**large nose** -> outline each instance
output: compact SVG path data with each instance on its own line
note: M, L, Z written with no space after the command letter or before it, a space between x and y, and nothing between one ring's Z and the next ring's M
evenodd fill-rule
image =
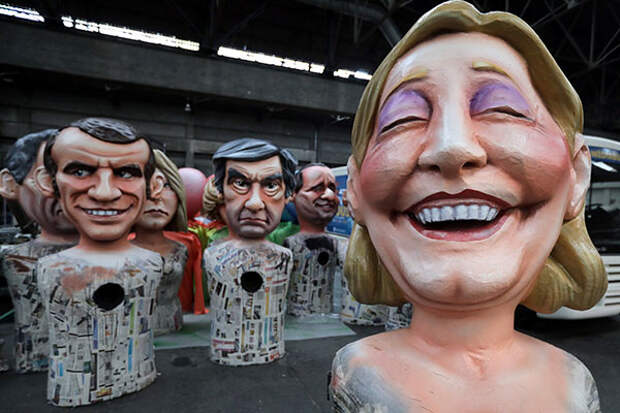
M259 183L253 183L249 194L250 195L245 204L245 208L253 212L257 212L265 208L265 204L261 198L261 189Z
M327 187L321 196L322 199L329 200L335 200L337 197L336 192L331 189L332 188Z
M104 202L108 201L112 201L118 198L122 195L120 189L115 186L113 181L114 175L111 169L102 168L97 171L98 179L95 185L90 188L87 194L94 199Z
M436 120L436 124L431 126L425 147L418 160L418 166L423 169L439 171L442 175L449 177L458 176L465 171L483 167L487 162L487 155L485 149L481 146L479 138L476 134L468 111L463 111L460 105L448 105Z

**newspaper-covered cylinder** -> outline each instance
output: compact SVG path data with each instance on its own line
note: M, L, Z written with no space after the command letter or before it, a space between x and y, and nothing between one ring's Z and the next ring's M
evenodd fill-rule
M291 268L292 255L289 250L269 242L248 243L232 240L217 243L205 251L204 264L210 294L212 315L210 357L211 361L223 365L236 366L269 363L285 355L284 331L286 296Z

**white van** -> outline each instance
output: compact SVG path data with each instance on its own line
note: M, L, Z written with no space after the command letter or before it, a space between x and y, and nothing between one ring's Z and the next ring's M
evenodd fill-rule
M564 307L552 314L538 314L544 318L567 319L578 319L610 316L620 314L620 142L600 137L585 135L585 141L590 150L592 158L592 165L591 184L586 201L586 223L590 237L602 257L608 276L608 289L603 298L592 308L586 311L576 311Z

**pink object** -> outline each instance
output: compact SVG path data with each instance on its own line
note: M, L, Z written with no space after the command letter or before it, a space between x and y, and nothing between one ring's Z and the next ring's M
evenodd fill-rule
M207 177L198 169L187 167L178 169L185 186L186 196L186 204L188 217L192 218L201 210L203 192L205 186L208 181Z

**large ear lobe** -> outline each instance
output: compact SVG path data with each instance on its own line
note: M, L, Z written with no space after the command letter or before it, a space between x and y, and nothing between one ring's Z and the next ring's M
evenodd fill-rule
M0 171L0 196L8 200L17 200L18 196L18 185L13 176L6 168L5 168Z
M565 216L565 220L570 220L576 217L581 211L583 207L588 189L590 185L591 165L591 157L589 149L585 143L582 135L578 133L575 136L573 155L573 167L575 174L575 180L571 195Z
M346 195L347 207L351 216L359 224L364 224L360 206L361 193L359 181L359 171L353 155L351 155L348 160L347 167L348 174L347 183Z
M159 173L152 175L150 186L150 199L158 199L161 197L165 184L165 179L163 175Z
M53 180L51 176L45 168L44 166L39 166L34 172L34 177L35 183L40 192L45 196L52 198L56 196L54 189Z

